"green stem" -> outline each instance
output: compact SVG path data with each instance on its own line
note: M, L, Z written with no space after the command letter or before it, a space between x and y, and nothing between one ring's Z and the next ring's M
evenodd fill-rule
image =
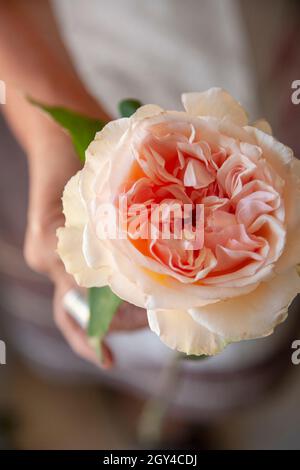
M156 396L147 401L142 411L138 425L137 434L137 439L141 445L149 445L154 446L160 442L162 437L163 426L171 403L175 396L178 386L178 381L180 369L180 355L175 352L169 362L162 370L160 381L160 385Z

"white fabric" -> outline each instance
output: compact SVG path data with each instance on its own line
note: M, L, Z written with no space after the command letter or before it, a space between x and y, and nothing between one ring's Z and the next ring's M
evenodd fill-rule
M134 97L146 103L154 103L166 108L178 109L181 105L180 98L183 91L201 91L214 86L221 86L242 102L245 108L256 114L255 94L247 41L241 20L239 7L234 0L87 0L53 0L63 35L69 47L78 68L88 86L114 116L118 101L126 97Z

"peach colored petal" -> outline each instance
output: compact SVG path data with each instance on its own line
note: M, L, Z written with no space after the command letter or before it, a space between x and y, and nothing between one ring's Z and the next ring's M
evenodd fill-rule
M79 182L82 175L82 171L80 171L69 180L64 189L62 201L63 201L63 212L65 216L66 220L66 226L80 228L84 226L88 219L86 213L84 200L83 200L79 191Z
M132 115L131 120L134 121L140 120L154 116L160 114L164 111L160 106L152 104L146 104L148 105L144 105L137 109L137 111Z
M250 177L253 173L256 168L255 164L249 159L241 154L234 154L227 158L221 167L218 172L217 179L228 195L233 197L241 191L243 185L249 181Z
M206 187L216 179L210 172L205 169L205 166L196 160L190 159L187 164L184 175L183 183L185 187L193 187L196 189Z
M254 127L258 129L267 134L272 135L272 130L271 126L267 120L261 118L261 119L256 120L252 125Z
M58 228L57 233L58 241L57 250L64 264L65 268L68 273L73 275L79 286L86 287L101 287L108 284L109 276L111 272L111 267L106 265L99 269L90 268L87 264L82 252L82 230L74 227L66 227L64 228Z
M300 278L294 268L284 274L278 275L268 282L262 282L257 289L249 294L196 309L190 309L189 312L196 322L208 329L210 331L223 337L229 342L255 338L268 335L272 332L275 326L286 318L288 306L300 290Z
M291 149L278 141L273 136L269 135L254 127L246 126L245 129L248 134L250 138L252 138L254 143L262 149L264 157L270 164L277 173L284 178L287 170L287 165L291 163L293 159L293 153Z
M276 264L276 271L281 272L299 263L300 263L300 213L299 209L300 205L300 161L294 158L290 166L287 182L285 189L284 198L286 217L287 233L286 246L279 260Z
M182 100L184 107L188 113L194 116L212 116L220 119L228 117L235 123L241 126L247 125L248 119L244 110L240 104L228 93L223 89L215 87L201 93L186 93L182 95Z
M158 335L163 342L169 347L175 350L192 355L213 355L218 353L225 347L226 343L223 338L218 335L213 333L193 320L185 310L148 310L148 319L151 330Z

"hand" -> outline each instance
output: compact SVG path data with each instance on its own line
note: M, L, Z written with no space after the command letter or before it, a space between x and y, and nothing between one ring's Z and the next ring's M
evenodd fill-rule
M83 114L104 120L110 120L105 111L84 86L74 67L62 40L49 2L34 0L23 2L4 2L0 1L0 61L1 77L6 83L6 105L1 108L13 132L28 156L30 179L30 195L27 230L24 251L27 262L34 270L47 274L55 283L54 311L56 323L74 350L81 356L96 363L99 362L84 333L62 307L62 298L65 292L74 286L74 281L66 272L56 253L56 229L64 224L61 203L62 191L69 178L80 169L80 164L74 153L70 140L59 127L28 103L25 96L30 96L50 105L63 106ZM126 329L135 327L134 315L124 315L126 307L122 306L121 312L114 320L114 327ZM104 366L109 367L112 363L112 355L104 345L103 350ZM147 318L139 312L139 323L141 317Z
M24 251L25 257L30 267L36 271L47 274L55 284L54 307L54 317L57 325L72 348L77 354L85 359L105 368L111 367L114 361L112 353L104 342L102 346L102 360L100 365L99 357L89 343L87 335L63 307L63 296L70 289L76 287L75 281L67 274L63 265L56 252L57 241L56 234L56 229L64 224L64 217L62 213L61 196L65 185L71 176L77 172L81 166L70 142L68 137L54 127L53 131L47 136L47 140L35 146L35 151L29 157L31 186L30 191L30 199L27 228ZM128 331L145 326L147 322L145 311L124 302L114 318L111 327L111 331L119 330Z

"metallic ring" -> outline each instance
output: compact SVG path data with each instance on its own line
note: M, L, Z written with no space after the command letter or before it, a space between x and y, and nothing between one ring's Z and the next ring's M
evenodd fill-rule
M64 295L63 300L63 305L65 309L80 326L84 329L86 329L88 324L90 314L87 301L81 294L77 289L71 289Z

